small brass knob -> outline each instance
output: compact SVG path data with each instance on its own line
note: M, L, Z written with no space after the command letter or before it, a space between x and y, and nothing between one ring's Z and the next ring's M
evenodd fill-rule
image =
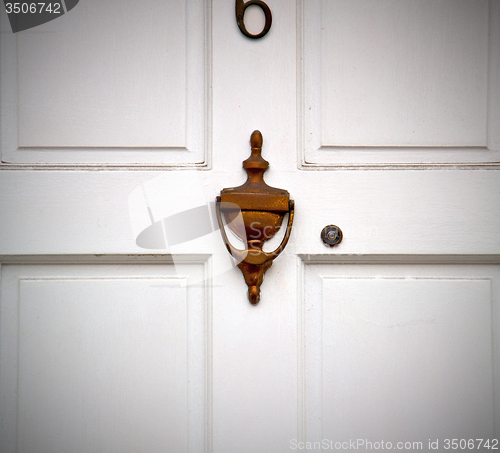
M341 242L343 238L343 234L340 228L335 225L329 225L322 229L321 238L325 245L331 246L337 245Z

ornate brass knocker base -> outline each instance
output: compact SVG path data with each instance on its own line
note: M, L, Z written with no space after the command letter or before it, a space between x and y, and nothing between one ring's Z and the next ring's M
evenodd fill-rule
M251 303L255 306L260 300L260 287L263 281L264 275L267 270L272 266L272 260L271 260L261 265L256 265L248 263L244 261L240 262L238 266L242 272L246 283L248 287L248 298Z
M290 198L288 191L271 187L264 182L263 175L269 166L268 162L261 157L262 135L259 131L253 131L251 138L251 156L242 163L247 173L247 181L239 187L222 189L220 196L216 200L216 213L223 240L230 254L235 258L248 286L248 298L252 304L257 304L260 299L260 288L265 273L272 264L273 260L281 253L287 244L291 233L294 215L294 202ZM265 242L273 237L280 228L283 220L287 213L289 214L286 232L279 247L272 252L266 252L261 249ZM231 244L227 237L223 223L222 216L233 233L246 244L245 250L238 249ZM241 213L243 225L234 224L234 220Z

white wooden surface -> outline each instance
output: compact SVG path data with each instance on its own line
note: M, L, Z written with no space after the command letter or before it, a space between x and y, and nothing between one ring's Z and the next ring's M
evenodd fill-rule
M1 451L46 452L85 452L100 449L111 452L163 451L202 451L205 447L205 380L209 358L206 346L209 341L205 320L208 305L203 287L187 286L188 279L204 273L204 264L185 265L180 270L187 275L183 278L176 275L172 265L60 265L8 265L2 267L0 377L1 383L0 402L2 408Z
M366 440L397 443L406 440L424 441L425 448L429 439L455 438L458 434L464 438L493 438L495 434L493 419L494 369L492 343L493 328L498 319L493 320L493 306L498 306L497 289L500 283L498 266L464 265L422 265L367 264L361 267L350 264L334 266L310 263L305 266L306 288L304 315L305 340L303 344L305 357L306 429L308 440L326 439L356 439L363 432ZM360 451L371 450L362 445Z
M402 166L447 166L461 164L498 161L500 132L495 125L498 115L498 95L500 88L498 76L500 69L498 57L500 38L497 2L469 0L407 1L318 1L302 2L303 18L302 29L303 91L300 95L304 142L302 160L304 165L344 167L353 164L373 167L392 164Z
M9 351L18 351L13 327L1 327L5 354L0 363L0 393L11 402L3 406L3 428L9 437L0 452L31 452L30 429L41 429L51 451L68 453L52 441L53 428L60 423L38 418L25 409L32 401L38 408L51 403L39 396L42 383L30 379L35 370L45 373L43 382L76 396L103 390L82 386L42 365L52 357L61 370L68 356L63 343L57 343L63 325L51 317L49 321L35 321L33 310L14 311L20 300L15 296L19 275L32 280L23 284L29 291L20 305L59 317L62 306L55 295L68 297L69 325L78 331L81 316L98 325L116 326L108 318L107 307L126 301L150 314L160 299L143 299L144 279L130 280L133 274L161 280L171 276L196 282L187 291L188 333L192 326L189 313L196 317L196 337L186 347L196 371L187 384L196 402L186 410L185 396L169 394L176 401L174 411L160 403L156 420L148 428L172 421L170 427L144 442L146 452L166 443L178 430L172 413L188 419L187 446L177 443L176 451L288 452L295 441L322 441L316 437L348 435L373 438L388 433L405 441L416 415L428 409L414 436L462 436L457 431L471 420L470 413L456 413L468 405L460 398L448 407L435 401L448 401L465 389L476 415L467 434L499 436L498 303L494 285L490 297L486 281L497 286L499 258L500 180L494 156L499 147L498 56L492 50L498 33L498 2L437 2L432 22L475 19L473 30L442 25L460 41L473 35L469 43L478 54L467 48L455 48L444 34L435 52L456 51L460 58L478 58L478 67L468 66L444 96L441 78L418 79L420 93L431 90L431 94L393 128L381 100L380 112L362 102L351 104L366 122L375 122L387 131L387 140L376 149L329 149L308 161L309 138L318 139L311 127L323 124L325 137L337 132L323 123L308 122L319 105L329 112L334 98L326 96L320 104L307 104L308 96L333 81L311 82L310 62L321 61L322 48L311 46L311 32L319 24L311 13L319 2L272 0L273 28L263 40L248 40L237 29L233 3L220 1L205 2L200 10L204 29L189 35L197 52L203 46L203 70L186 81L187 93L203 93L204 107L187 111L202 116L193 133L203 135L202 153L157 149L100 147L113 142L113 130L106 128L86 136L93 150L66 146L78 136L65 130L63 121L58 134L25 129L24 138L46 135L44 140L61 140L61 148L17 151L17 95L6 89L2 92L2 159L6 154L27 156L0 166L0 257L2 262L2 305L13 308L3 320L22 318L23 332L31 331L37 336L24 344L20 358L26 378L19 381L24 397L14 404L15 360ZM180 205L212 202L221 189L243 183L244 173L240 164L249 154L248 139L254 128L264 133L263 156L272 163L265 180L271 185L288 189L297 206L293 235L286 250L266 273L259 306L250 306L240 269L220 267L225 254L212 240L217 232L175 246L175 257L167 255L169 250L137 247L129 196L143 186L150 204L151 223ZM160 69L166 54L153 46L159 70L142 73L142 64L129 69L116 41L117 61L108 76L121 69L124 78L138 70L144 95L135 100L142 107L118 112L119 124L136 119L142 130L153 129L141 141L171 133L140 117L149 115L147 91L165 82ZM83 404L75 415L85 429L97 437L81 434L68 419L61 442L75 434L81 436L81 452L120 447L119 437L141 443L139 433L123 427L119 413L107 418L109 430L101 431ZM140 413L145 394L164 392L154 375L165 363L145 367L121 378L116 393L107 393L111 407L136 405ZM418 139L407 146L401 141L412 114L424 116L446 106L469 115L469 133L453 124L428 123ZM430 72L447 75L457 62L446 54L444 57L418 52L420 61L405 51L386 48L384 55L395 55L393 68L414 68L430 59ZM407 17L413 39L430 39L404 8L418 8L426 18L425 2L401 2L397 13L382 8L382 23ZM86 372L85 361L94 360L92 376L105 388L116 375L97 372L106 355L71 355L77 369ZM368 330L375 321L384 325L434 317L435 323L404 324L408 355L403 354L403 339L384 336L382 326ZM117 327L117 357L141 355L141 328L128 340ZM324 226L333 222L344 230L344 241L335 249L325 247L318 236ZM122 34L133 19L149 15L124 8L110 29ZM399 91L412 90L408 80L381 73L385 92L393 84ZM14 54L1 50L2 86L12 86L12 67L4 59ZM169 32L161 22L136 39L169 39ZM442 148L455 131L473 138L479 149L462 148L468 146L464 137L451 148ZM481 25L489 14L488 90L481 81L485 76L485 32ZM116 295L103 297L99 286L86 285L88 277L98 281L113 275L115 284L103 289ZM442 375L435 371L426 376L416 367L414 358L431 367L443 361ZM143 378L152 382L143 393L119 393ZM319 368L343 373L342 382L315 374ZM325 425L315 419L310 405L323 404ZM384 383L389 378L405 399L393 399ZM78 111L94 121L94 106L83 101ZM327 36L336 1L323 12ZM179 103L179 89L165 90L161 96ZM351 406L338 404L346 381ZM109 102L126 102L134 94L116 86L117 92L128 93ZM64 408L49 407L55 421L64 419ZM474 85L462 101L456 91L469 82ZM177 53L186 42L184 34L169 49ZM50 346L41 357L31 352L37 344ZM158 193L151 189L157 177L166 182ZM161 356L171 350L155 345L151 354ZM447 381L447 392L437 400L432 397ZM361 16L365 36L373 18ZM432 136L436 148L417 148ZM263 19L257 10L247 17L256 24ZM461 102L488 113L475 116ZM116 309L119 320L127 320L129 310ZM359 335L374 344L357 348ZM395 414L405 414L405 424L394 424ZM26 76L20 87L28 89L35 81ZM422 378L419 386L411 387L414 372ZM78 6L66 17L78 22ZM113 340L113 331L102 337L104 346ZM207 171L181 168L199 163ZM370 82L376 74L359 74L360 79ZM323 334L311 329L319 318ZM164 377L186 384L179 374ZM389 28L376 39L388 41ZM56 21L46 25L70 31ZM324 304L326 317L321 318L317 309ZM369 348L380 348L377 361ZM393 355L403 357L399 370ZM383 147L392 143L401 145L397 150ZM462 12L468 4L474 12L469 15ZM310 355L325 343L317 358ZM15 435L11 424L22 422ZM112 49L102 33L104 49ZM155 63L135 54L146 65ZM447 423L428 424L443 417ZM53 108L60 114L65 102ZM460 8L447 16L446 8ZM323 60L334 67L337 59ZM62 282L45 281L51 275Z
M2 13L2 158L3 162L21 163L110 164L139 163L207 165L210 149L209 80L206 71L210 64L210 46L206 38L210 13L209 5L202 1L190 2L141 2L141 6L124 8L110 0L82 2L72 13L23 33L11 34L6 14Z

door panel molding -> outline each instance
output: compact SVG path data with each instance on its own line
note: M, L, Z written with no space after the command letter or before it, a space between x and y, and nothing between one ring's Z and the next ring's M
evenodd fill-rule
M168 168L208 168L211 162L212 110L211 81L211 1L179 2L170 4L142 3L141 8L124 10L108 0L97 5L79 4L77 12L38 27L33 32L10 34L7 15L2 10L2 76L1 80L2 162L18 165L4 167L10 169L26 166L51 170L60 165L66 169L115 166L145 170L145 166ZM117 21L117 8L124 17ZM131 28L123 27L124 23L130 24Z
M168 265L162 256L156 263L115 256L105 262L94 257L73 261L76 257L18 257L11 259L15 264L3 264L1 270L2 337L0 355L0 397L4 423L2 429L5 451L32 450L31 441L36 440L38 450L45 441L52 451L68 451L68 442L80 442L87 449L94 450L114 438L113 447L126 451L138 442L135 448L162 451L166 449L189 452L212 451L212 325L211 294L207 285L189 285L189 279L202 280L210 263L192 258L184 264ZM100 416L108 429L100 429ZM133 429L126 428L132 422Z
M495 396L500 390L497 355L500 308L498 297L500 286L500 256L481 257L473 256L417 257L386 256L342 257L298 256L298 274L300 301L298 305L299 371L299 432L303 441L340 440L355 438L354 427L370 440L402 440L409 428L414 439L426 443L429 436L445 437L458 427L463 427L492 438L498 430L500 406ZM349 394L356 382L363 388L370 388L368 399L380 394L373 386L390 386L392 397L387 401L370 404L368 400L361 398L363 407L352 420L351 408L356 406L357 393ZM374 418L368 414L384 407L384 419L377 432L372 432ZM416 423L410 421L418 407L427 414ZM372 355L381 355L376 361L370 356L362 357L372 347ZM420 421L440 418L433 426ZM389 423L386 417L399 416L397 423ZM415 438L417 426L421 426L421 439ZM447 424L441 423L443 413L447 415ZM397 335L404 335L404 341L396 341ZM467 400L475 391L474 403ZM365 414L370 421L367 425L363 420ZM378 349L386 341L387 349ZM398 367L397 356L403 363ZM396 390L401 384L405 391ZM413 380L420 373L422 379ZM448 397L451 405L444 404ZM442 384L446 390L438 390Z
M500 255L496 254L398 254L298 254L299 258L306 264L500 264Z
M372 10L363 3L348 3L298 0L298 91L299 168L304 170L335 169L500 169L500 75L500 3L496 0L476 2L468 1L459 4L443 0L439 2L403 2L399 8L384 7L383 3L372 4ZM434 22L442 26L427 31L424 26L431 27ZM456 26L459 21L465 21L471 26ZM472 40L467 34L476 29ZM467 43L457 48L456 42ZM467 64L472 58L477 64ZM455 14L450 18L451 7ZM441 53L450 57L440 58Z

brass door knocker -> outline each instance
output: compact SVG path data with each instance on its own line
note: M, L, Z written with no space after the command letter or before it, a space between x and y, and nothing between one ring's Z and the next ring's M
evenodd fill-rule
M223 240L230 254L235 258L248 286L248 298L252 304L257 304L260 299L260 288L265 273L271 266L273 261L283 250L287 244L291 233L294 215L294 201L290 199L290 195L288 191L267 186L262 176L269 166L268 162L261 157L261 150L263 141L261 132L256 130L251 135L251 156L242 163L247 175L247 181L239 187L223 189L216 199L216 213ZM286 232L278 248L272 252L266 252L262 250L264 242L272 238L280 228L284 218L287 213L289 214ZM230 229L246 246L245 250L238 249L231 244L225 232L222 216ZM241 213L243 220L243 226L235 224L234 220Z

